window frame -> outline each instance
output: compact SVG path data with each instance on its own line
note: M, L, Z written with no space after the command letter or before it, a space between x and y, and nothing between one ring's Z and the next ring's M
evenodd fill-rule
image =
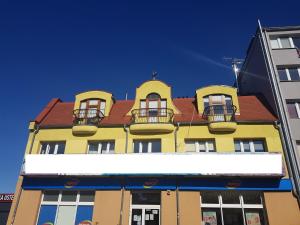
M300 67L288 68L284 68L278 67L280 68L277 68L278 77L280 82L286 82L291 81L295 82L300 81ZM292 80L291 77L290 72L289 70L291 69L297 69L299 78L298 80ZM288 80L281 80L279 74L279 70L285 70L286 75L287 79Z
M114 154L115 152L115 140L103 140L99 141L95 140L96 141L93 140L89 141L88 142L87 154ZM97 149L97 153L90 153L90 144L93 143L97 144L98 148ZM105 141L107 144L107 146L105 150L101 148L103 147L102 146ZM110 149L110 147L113 142L114 149Z
M59 210L59 206L75 206L75 212L76 212L73 219L74 223L75 223L76 218L79 205L80 206L93 206L93 210L94 210L95 194L95 190L44 190L42 193L41 201L40 202L36 224L38 224L41 210L42 206L56 206L55 221L54 225L57 221L57 219ZM84 193L82 192L93 192L94 194L94 201L92 202L80 202L80 193ZM72 202L67 202L61 201L63 192L76 192L76 200ZM58 192L58 197L57 201L44 201L44 196L46 191L54 191Z
M281 49L291 49L295 48L293 41L293 38L291 37L287 37L281 36L283 37L272 37L268 38L270 39L270 45L272 50ZM287 48L282 46L281 38L282 39L288 39L289 41L289 43L291 47L287 47ZM273 40L277 41L278 48L273 48L271 42Z
M209 209L211 208L220 210L221 221L220 224L223 225L224 223L224 214L223 209L241 209L242 211L243 221L244 225L247 225L246 218L246 211L250 209L261 209L263 214L264 225L266 225L265 221L266 221L265 211L264 207L264 203L262 195L260 192L256 192L260 194L260 203L252 204L248 204L244 203L244 197L242 197L247 195L247 193L243 192L238 193L239 195L239 203L223 203L222 193L217 193L217 195L218 203L203 203L202 200L202 195L200 191L200 204L201 212L203 212L203 209Z
M55 147L53 155L55 155L57 154L59 144L64 144L64 152L61 154L64 154L66 145L66 141L41 141L40 144L40 149L39 154L52 155L52 154L49 153L50 148L50 144L55 144ZM42 153L42 149L44 144L48 145L46 147L46 152L44 153Z
M290 100L289 100L286 102L287 112L289 114L289 118L292 119L300 119L300 100L294 100L296 101ZM293 104L296 110L297 116L296 118L292 117L291 116L288 109L288 104Z
M194 142L195 147L195 151L193 152L202 153L209 153L216 152L216 144L214 139L185 139L184 144L185 142L185 147L186 147L187 142ZM200 151L200 143L204 143L205 147L205 151ZM213 150L209 150L209 142L212 142L213 146ZM185 152L189 153L192 151L187 151L186 148L185 148Z
M239 142L240 150L241 151L237 151L235 147L234 151L235 149L235 153L261 153L269 151L267 149L266 143L264 139L234 139L234 147L236 142ZM262 152L260 151L256 151L254 145L255 147L254 142L256 141L262 141L263 147L264 148ZM247 142L245 141L249 142L250 150L250 152L245 152L244 143L245 142Z
M149 139L151 140L145 139L134 139L132 143L132 147L133 153L137 154L141 154L145 153L143 154L154 153L161 153L162 151L162 144L161 139ZM155 141L159 141L160 145L160 152L152 152L152 142L154 142ZM139 152L134 152L135 142L140 142L138 143L139 145ZM143 152L143 147L142 143L144 142L148 142L147 145L147 152Z
M95 109L100 111L103 115L104 117L105 113L106 105L106 100L98 98L88 98L90 99L85 99L80 102L79 109L82 110L88 110L86 111L90 110ZM97 101L97 104L95 105L90 105L90 101ZM82 104L84 103L86 104L85 108L82 108ZM102 107L103 105L104 102L104 108Z

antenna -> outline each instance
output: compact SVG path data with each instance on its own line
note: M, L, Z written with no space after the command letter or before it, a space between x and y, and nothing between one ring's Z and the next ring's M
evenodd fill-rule
M239 75L240 70L238 66L239 65L243 63L244 61L244 59L233 58L229 57L224 57L222 58L226 61L230 61L232 66L233 71L235 76L236 81L237 91L239 91L238 77Z
M158 74L156 71L153 71L152 74L152 80L156 80L156 78Z
M125 100L128 100L128 92L126 92L125 96Z

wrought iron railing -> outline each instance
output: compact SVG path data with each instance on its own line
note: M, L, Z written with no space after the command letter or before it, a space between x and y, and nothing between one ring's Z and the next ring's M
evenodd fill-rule
M136 124L155 123L172 123L173 118L174 114L172 109L166 108L146 108L144 109L136 109L132 110L132 124Z
M73 123L73 125L91 125L98 126L100 122L104 116L102 112L100 110L94 109L78 109L73 111L74 118Z
M210 122L234 122L235 120L235 118L236 106L232 105L214 105L210 106L207 106L204 110L203 114L203 118L209 121Z

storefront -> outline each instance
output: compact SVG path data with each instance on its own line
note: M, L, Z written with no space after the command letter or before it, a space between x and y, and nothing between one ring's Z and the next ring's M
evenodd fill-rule
M76 177L70 178L43 178L25 177L22 186L24 191L33 190L41 193L40 204L37 208L36 217L37 225L52 224L58 225L75 224L86 225L94 222L111 224L136 225L162 225L171 223L176 224L196 224L202 222L206 225L267 225L269 211L264 207L265 203L264 192L291 194L291 183L289 179L264 178L206 178L184 177L153 177L149 178L127 177L85 178Z

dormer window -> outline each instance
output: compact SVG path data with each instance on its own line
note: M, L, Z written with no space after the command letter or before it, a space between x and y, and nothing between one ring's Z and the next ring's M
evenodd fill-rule
M204 105L204 109L206 114L213 115L214 117L214 121L224 121L225 119L224 115L232 114L234 112L232 104L232 100L231 96L225 95L208 95L210 96L205 96L203 99Z
M80 112L84 117L85 115L88 117L95 117L97 114L97 112L100 112L102 118L104 116L106 103L105 100L99 99L86 99L88 100L81 101L80 106Z
M140 112L141 116L149 117L148 118L148 122L157 122L159 116L166 116L167 110L166 112L167 106L167 102L165 99L161 99L160 95L156 93L151 93L147 95L146 99L140 101L140 107L141 111Z

